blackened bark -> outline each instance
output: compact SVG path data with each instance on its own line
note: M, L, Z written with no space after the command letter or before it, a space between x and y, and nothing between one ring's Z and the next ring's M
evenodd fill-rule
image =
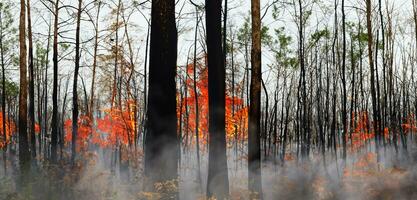
M76 145L78 129L78 113L79 115L78 106L78 93L77 89L78 85L78 78L80 63L80 25L82 9L81 7L82 5L82 0L78 0L77 22L76 29L75 53L75 68L73 80L73 96L72 101L73 105L72 114L72 131L71 160L72 164L74 164L76 155Z
M30 147L31 155L34 159L36 156L36 147L35 126L35 114L34 83L34 72L33 51L32 31L31 20L31 13L30 0L27 0L27 7L28 31L29 49L28 53L29 53L28 57L29 81L29 125Z
M346 133L348 130L347 121L347 99L346 78L346 33L345 12L345 0L342 0L342 29L342 37L343 43L342 48L342 82L343 96L341 96L342 102L342 117L343 127L342 138L343 152L342 157L345 161L346 157Z
M175 18L175 0L154 0L152 3L152 21L151 30L150 53L149 86L148 116L147 129L147 133L145 141L145 174L149 179L151 188L153 183L166 181L176 179L178 174L178 152L177 129L176 102L176 86L175 82L177 51L177 34Z
M207 192L207 197L214 197L218 199L224 199L228 197L229 191L228 171L227 170L225 120L225 70L222 46L221 13L221 0L206 0L206 19L208 64L209 98L209 164L208 169Z
M378 154L379 146L379 141L378 139L379 135L378 118L379 120L378 114L377 95L376 97L375 85L374 64L373 55L372 51L373 45L372 23L371 19L372 9L371 4L371 0L366 0L366 15L368 43L368 56L370 68L370 76L371 94L373 113L373 123L375 134L375 141L376 151Z
M52 116L52 122L51 127L52 125L51 146L51 160L54 164L57 160L57 155L58 133L59 130L58 125L58 92L58 24L59 16L58 18L59 4L59 0L57 0L54 5L55 6L54 21L54 28L53 41L53 90L52 99L53 103Z

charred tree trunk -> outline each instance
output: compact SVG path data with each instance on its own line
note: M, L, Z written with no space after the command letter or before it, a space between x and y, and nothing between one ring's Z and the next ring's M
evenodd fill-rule
M43 112L43 122L42 139L39 146L39 154L41 154L41 147L43 146L44 159L45 158L47 158L47 153L48 147L46 143L46 137L48 129L48 71L49 65L48 60L49 62L49 56L51 33L51 28L52 24L50 23L48 27L48 37L46 49L45 69L44 86L44 93L43 91L44 100L43 105L44 103Z
M58 18L59 6L59 0L57 0L54 5L55 7L54 19L54 23L53 46L53 90L52 99L53 103L52 116L52 120L51 127L52 125L51 146L51 160L54 164L57 160L57 154L58 134L59 130L58 123L58 89L58 24L59 16Z
M208 71L209 113L209 156L207 188L207 196L222 199L228 198L229 192L229 185L227 164L226 151L225 113L225 70L222 46L221 13L221 0L206 0L206 21L207 35Z
M378 115L378 111L377 98L375 88L375 82L374 67L373 52L372 47L373 49L373 44L372 23L371 18L372 13L371 0L366 0L366 22L367 26L368 46L368 56L370 68L370 75L371 75L370 79L372 104L373 112L373 123L375 134L375 141L376 151L378 155L379 145L379 134L378 119L379 119Z
M342 157L345 161L346 157L346 134L348 129L347 122L348 122L347 117L347 99L346 78L346 33L345 12L345 0L342 0L342 6L341 4L342 10L342 61L342 85L343 89L342 104L342 121L343 125L342 140L343 150Z
M175 0L156 0L152 2L152 21L151 30L150 53L149 90L148 112L147 133L145 144L145 174L149 179L151 188L157 182L162 182L170 180L176 180L178 175L178 153L176 103L176 86L175 82L177 53L177 34L175 18Z
M73 96L72 101L73 105L72 114L72 131L71 160L72 164L75 164L76 150L76 145L78 130L78 116L79 112L78 107L78 93L77 89L78 85L78 79L80 63L80 27L82 8L81 9L82 4L82 0L78 0L78 7L77 16L76 29L75 50L75 68L73 80Z
M32 32L31 17L31 13L30 0L27 0L27 12L28 26L27 24L28 29L29 51L28 50L29 55L28 55L29 83L29 121L28 126L29 124L30 148L32 158L36 158L36 147L35 126L35 114L34 83L34 74L33 49Z

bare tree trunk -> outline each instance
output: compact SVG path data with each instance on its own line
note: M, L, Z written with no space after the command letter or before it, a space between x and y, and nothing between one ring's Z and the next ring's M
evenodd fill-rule
M197 180L201 189L201 174L200 159L200 155L199 126L199 104L198 97L199 97L197 89L197 44L198 34L197 36L198 31L199 19L198 13L198 9L196 6L196 24L194 38L194 44L193 65L193 85L195 101L195 126L196 146L197 166Z
M27 52L26 39L26 29L25 25L26 15L26 9L25 0L20 0L20 10L19 31L20 57L19 55L20 67L20 72L19 107L19 161L21 172L25 175L30 169L30 161L31 157L30 156L28 140L27 131L27 62L26 57Z
M342 138L343 152L342 157L345 161L346 157L346 134L348 130L347 121L347 99L346 78L346 33L345 12L345 0L342 0L342 38L343 42L342 51L342 85L343 89L342 104L342 117L343 127Z
M154 183L177 179L178 173L178 148L177 127L176 104L176 86L175 82L177 53L177 34L175 18L175 0L154 0L152 3L152 17L150 51L149 97L148 106L148 112L147 133L145 146L145 174L150 182L149 186L154 190ZM174 198L179 194L175 193L171 198Z
M372 50L373 46L372 22L371 16L372 14L371 0L366 0L366 14L368 42L368 56L370 68L370 72L371 78L370 76L371 93L373 112L373 117L374 123L373 123L375 134L375 143L377 155L378 155L379 146L379 142L378 137L379 137L378 116L378 111L377 98L375 88L374 62Z
M145 129L147 125L147 118L148 92L148 83L147 76L148 50L149 45L150 29L150 24L148 24L147 36L146 41L145 53L144 70L144 103L143 114L142 118L144 126L143 135L143 148L145 148L145 143L146 133Z
M260 0L252 0L251 3L252 25L252 41L251 62L252 68L251 75L250 96L249 119L248 125L249 129L248 142L248 169L249 173L248 180L249 189L251 192L251 198L262 198L261 158L260 145L260 130L261 100L261 86L262 82L261 61L261 30L260 7Z
M206 21L207 35L208 71L209 109L209 156L207 188L207 196L222 199L228 198L229 192L229 185L227 165L226 150L225 114L225 70L222 46L221 13L221 0L206 0Z
M52 122L51 127L52 125L51 146L51 160L54 164L57 160L57 155L58 133L58 99L58 24L59 16L58 18L59 10L59 0L56 0L55 5L54 3L55 8L54 19L53 50L53 92L52 97L53 105L52 118Z
M27 7L28 31L29 49L28 54L29 52L28 58L29 80L29 121L28 126L29 124L30 148L32 158L36 158L36 147L35 126L35 114L34 83L34 72L33 51L32 31L31 18L31 13L30 0L27 0Z
M120 106L121 109L121 105L117 105L119 103L115 103L116 99L117 95L121 96L121 92L120 90L118 95L117 83L118 79L117 75L119 58L119 33L118 35L119 29L119 19L121 7L121 0L118 1L116 17L115 34L114 55L115 53L114 67L113 84L111 102L111 109L113 109L114 105L115 104L116 104L116 108L118 106Z
M267 151L267 147L268 129L268 124L269 106L269 96L264 82L261 76L261 85L264 91L265 95L265 111L263 127L263 131L261 131L261 138L263 138L264 153L264 157L266 158L268 154ZM270 140L270 137L269 138Z
M72 114L72 134L71 157L71 161L73 165L75 164L76 150L76 146L78 130L78 113L79 115L78 106L78 89L77 91L78 83L78 79L80 63L80 27L82 8L82 0L78 0L78 9L77 14L76 29L75 50L75 68L73 80L73 96L72 101L73 105Z
M100 0L98 3L97 14L94 26L95 26L95 40L94 45L93 64L93 70L91 88L90 106L89 116L90 114L90 118L93 122L94 104L94 95L95 89L94 91L95 85L96 69L97 65L97 61L98 45L99 24L99 22L100 10L102 2Z
M48 129L48 81L49 55L50 45L51 33L51 29L52 23L50 23L48 27L48 37L46 49L45 68L45 73L43 90L44 90L43 94L44 98L43 117L43 124L44 124L42 132L43 137L43 141L44 142L40 141L39 150L39 154L41 154L41 148L43 145L44 153L43 151L45 160L47 157L47 152L48 148L46 142L46 137Z

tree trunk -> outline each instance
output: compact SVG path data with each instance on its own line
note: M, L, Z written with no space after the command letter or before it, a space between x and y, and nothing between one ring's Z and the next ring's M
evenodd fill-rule
M35 126L35 114L34 83L34 72L33 51L32 31L31 20L31 13L30 0L27 0L27 7L28 31L29 49L28 53L29 53L28 57L29 81L29 124L30 147L31 155L34 159L36 156L36 147Z
M72 101L73 105L72 114L72 140L71 151L72 155L71 156L71 160L72 164L75 164L76 150L76 145L78 130L78 113L79 115L78 106L78 93L77 89L79 69L80 65L80 25L82 9L81 7L82 5L82 0L78 0L78 9L77 16L76 29L75 50L75 68L73 80L73 96Z
M197 166L197 180L199 184L200 189L201 187L201 174L200 159L199 128L199 106L197 86L197 52L198 26L199 22L198 9L196 6L196 24L194 36L194 44L193 65L193 86L195 101L195 126L196 146Z
M59 16L58 18L59 6L59 0L55 2L54 24L53 45L53 90L52 99L53 103L52 116L52 122L51 127L52 125L51 146L51 160L54 164L57 160L57 154L58 132L58 98L58 24Z
M44 158L47 158L47 151L48 149L46 143L46 137L48 129L48 71L49 65L48 67L49 55L50 45L51 33L51 29L52 23L50 23L50 25L48 27L48 37L46 49L45 67L44 88L44 96L43 119L43 128L42 132L44 132L40 135L43 135L43 142L41 142L40 143L40 147L39 154L41 154L41 147L44 146L44 152L43 150L44 156ZM42 143L44 144L42 145L41 145Z
M341 96L342 100L342 117L343 127L342 138L343 152L342 157L345 161L346 157L346 133L348 129L347 126L347 99L346 78L346 33L345 12L345 0L342 0L342 36L343 40L342 53L342 82L343 96Z
M375 87L374 63L372 50L373 46L372 22L371 15L372 9L371 4L371 0L366 0L366 18L368 41L368 56L370 68L370 79L372 104L373 112L373 123L375 134L375 143L377 155L378 155L379 145L378 137L379 137L378 116L378 111L377 98L376 94Z
M92 120L93 122L94 104L94 95L95 89L94 91L95 85L96 69L97 65L97 61L98 43L99 26L99 22L100 10L102 2L100 0L98 3L97 14L95 24L95 40L94 45L93 64L93 71L92 78L90 103L89 108L90 106L89 116L90 114L90 120Z
M149 180L152 188L154 183L177 179L178 171L178 154L177 127L176 104L176 86L175 82L177 53L177 34L175 18L175 1L159 0L154 0L152 3L152 21L151 30L150 53L149 86L148 117L147 130L147 134L145 142L145 174Z
M122 103L121 102L115 103L117 95L121 96L120 95L121 91L117 92L117 83L118 79L117 75L119 58L119 37L118 33L119 25L119 19L121 7L121 0L119 0L118 2L117 9L116 18L115 31L114 29L115 35L114 54L115 55L114 66L113 84L111 102L111 109L113 109L114 105L119 106L120 106L121 109L121 105L117 105L118 103Z
M19 56L20 66L20 72L19 107L19 161L21 172L24 174L30 170L30 156L28 140L27 131L27 66L26 62L27 62L26 58L27 54L26 39L26 29L25 25L26 15L26 9L25 0L20 0L20 9L19 32L19 36L20 52Z
M252 66L251 71L250 98L249 115L248 128L249 126L248 145L248 166L249 176L248 185L251 192L251 198L262 198L261 171L261 163L260 140L260 126L261 104L261 84L262 80L261 63L261 30L260 7L260 0L251 0L252 26L252 40L251 63Z
M229 185L226 152L225 112L225 70L222 46L221 13L221 0L206 0L206 12L207 42L208 71L209 113L209 156L207 188L207 196L222 199L228 198L229 192Z

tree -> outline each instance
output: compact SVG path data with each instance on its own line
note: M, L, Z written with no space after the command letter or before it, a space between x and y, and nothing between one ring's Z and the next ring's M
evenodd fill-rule
M149 96L147 112L148 118L145 143L145 175L149 180L152 188L156 182L162 182L176 179L178 174L178 168L177 164L178 160L177 123L176 108L176 86L175 82L177 53L177 34L175 18L175 0L156 0L152 2L152 9L151 13L152 17L151 31L150 52L149 87Z
M120 106L117 108L121 109L121 95L120 93L118 94L117 91L118 73L117 75L118 70L119 58L119 30L120 24L119 20L121 7L121 0L118 0L117 7L116 15L115 30L114 29L115 34L115 38L114 43L115 41L114 48L114 67L113 84L111 102L111 106L112 110L114 105ZM116 101L115 98L117 97L117 95L119 95L119 99L120 101Z
M345 11L345 0L342 0L342 6L341 4L342 14L342 40L343 44L342 49L342 76L341 74L342 79L343 95L341 96L342 98L342 114L343 130L342 139L343 151L342 158L346 160L346 134L348 130L347 121L347 99L346 78L346 32Z
M248 145L248 168L249 174L248 179L249 189L252 193L252 198L262 198L261 171L261 161L260 138L260 133L261 97L261 84L262 80L261 63L261 30L260 7L260 0L251 0L252 26L252 40L251 63L252 66L251 71L250 98L249 115L249 121L248 128L249 126Z
M366 0L366 23L367 27L368 47L368 55L370 70L370 84L371 88L370 88L372 103L373 114L373 118L374 122L373 123L375 134L375 143L377 155L378 155L379 147L379 129L378 125L379 113L377 103L377 98L375 88L375 78L374 70L373 50L372 52L373 44L372 23L371 19L372 15L372 13L371 0Z
M199 107L197 85L197 48L198 30L200 18L199 15L199 9L198 5L194 5L196 9L195 11L196 19L196 25L194 34L193 65L193 88L195 105L195 114L196 112L195 121L195 126L196 146L197 166L197 179L201 189L201 174L200 159L200 155L199 128Z
M102 1L98 1L96 18L94 24L95 37L94 38L94 44L93 63L93 70L90 96L90 102L89 106L90 110L89 112L91 120L93 118L94 108L95 88L96 71L97 63L98 48L99 30L99 22L100 10L102 6Z
M82 8L82 0L78 0L78 8L77 12L76 29L75 54L75 68L73 80L73 97L72 101L73 105L72 116L72 140L71 153L72 151L71 161L74 165L75 161L76 153L76 147L78 128L78 95L77 86L78 88L78 80L80 64L80 27Z
M207 196L219 199L224 199L228 197L229 193L229 187L226 152L225 119L225 66L222 47L221 10L221 0L205 0L205 7L206 13L207 49L208 75L209 79L208 83L209 91L209 157L207 187Z
M2 137L0 137L0 141L2 138L2 142L0 144L3 148L3 160L6 161L7 142L6 117L6 96L9 95L6 88L6 76L5 74L6 66L8 63L5 58L7 56L14 56L10 53L13 46L12 46L15 42L15 38L16 29L13 27L14 21L11 11L12 3L0 3L0 58L2 82L1 81L2 86L1 101L1 109L3 118L2 123ZM7 168L6 162L4 162L4 172Z
M36 147L35 126L35 109L34 78L34 65L33 58L34 60L33 51L33 43L32 32L31 11L30 0L27 0L27 7L28 31L29 49L28 61L29 67L28 65L29 73L29 123L30 149L32 158L36 158Z
M51 149L51 161L56 163L57 159L57 155L58 133L59 129L58 124L58 72L58 25L59 15L58 17L59 11L59 0L55 0L57 1L54 4L54 11L53 16L54 14L53 39L53 92L52 96L53 106L52 116L52 120Z
M30 157L28 140L27 131L27 72L26 55L27 51L26 46L26 29L25 25L26 15L26 7L25 0L20 0L20 8L19 31L19 36L20 52L19 56L20 74L19 104L19 158L20 168L23 173L29 172L30 168Z

